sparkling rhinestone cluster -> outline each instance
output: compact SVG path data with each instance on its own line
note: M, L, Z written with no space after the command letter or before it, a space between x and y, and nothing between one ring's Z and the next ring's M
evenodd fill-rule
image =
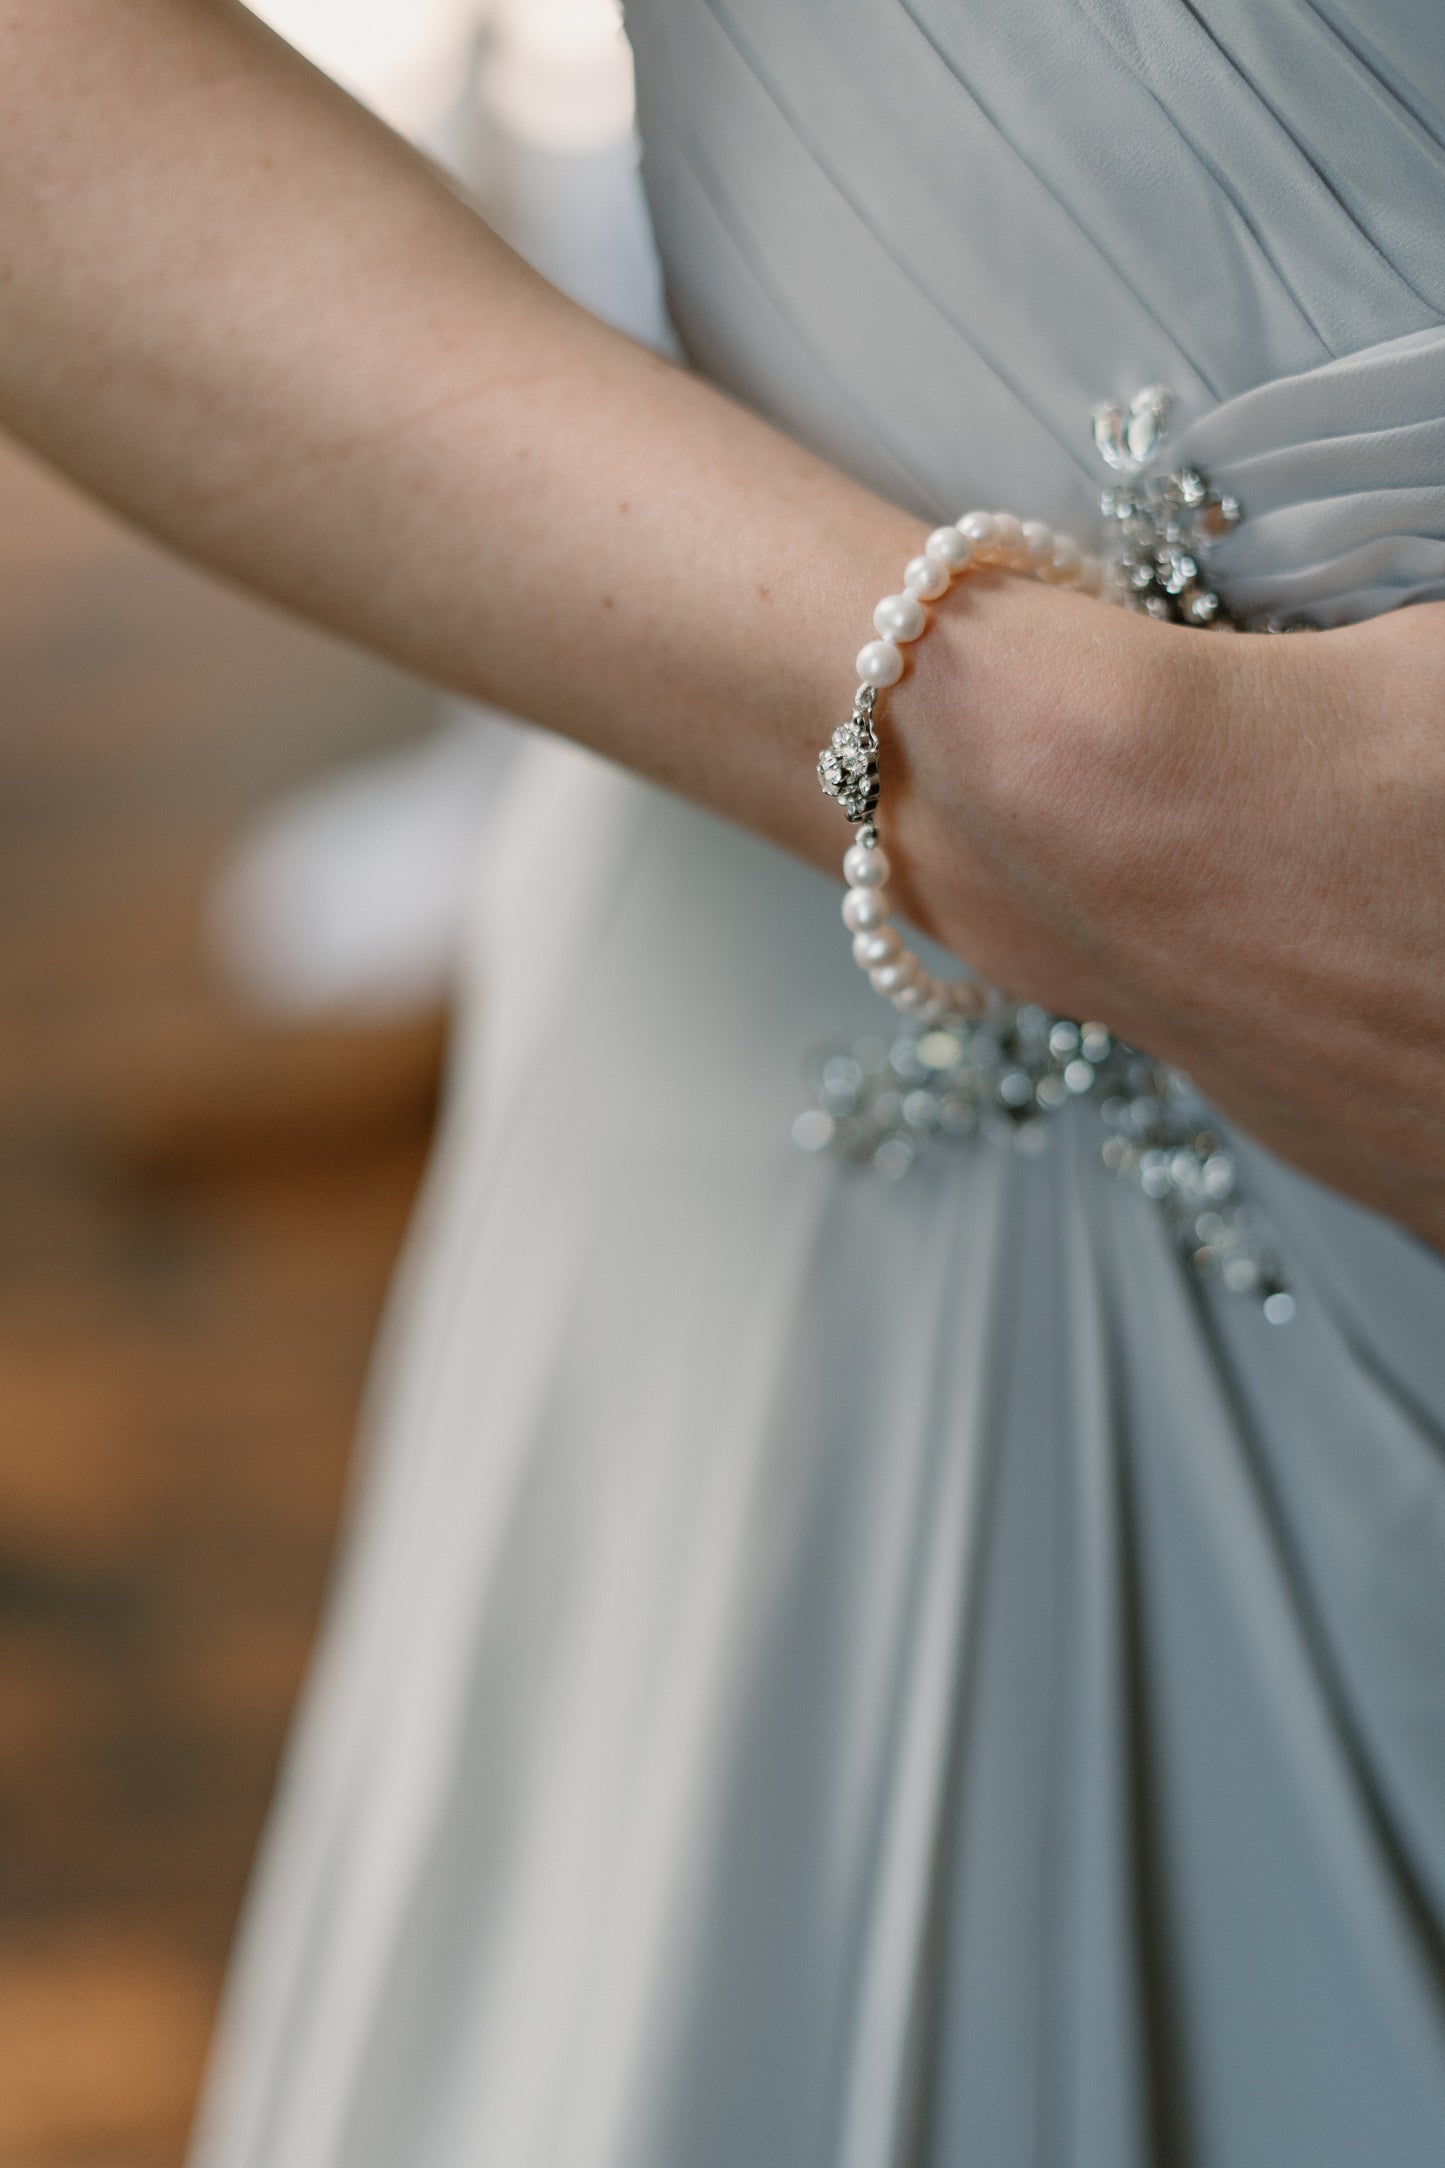
M818 756L818 778L823 791L838 802L849 822L862 823L870 820L879 800L878 740L874 718L876 687L860 685L850 719L833 730L830 743Z
M809 1067L814 1103L794 1122L794 1141L803 1151L830 1153L893 1180L905 1176L924 1152L939 1144L980 1137L1008 1143L1019 1153L1034 1157L1049 1147L1049 1117L1072 1100L1092 1102L1102 1130L1099 1153L1106 1168L1156 1202L1194 1273L1259 1302L1269 1323L1286 1324L1296 1309L1267 1230L1241 1188L1234 1153L1184 1075L1119 1041L1101 1025L1056 1017L1032 1004L997 1004L990 1015L823 1050Z
M1186 465L1160 475L1150 471L1165 431L1171 396L1165 387L1153 385L1138 393L1127 410L1111 403L1094 409L1093 426L1096 445L1107 465L1125 480L1102 491L1099 505L1105 524L1104 552L1118 596L1125 606L1161 619L1207 628L1233 625L1217 589L1209 582L1203 562L1209 550L1239 523L1242 508L1235 497L1213 491L1198 469Z

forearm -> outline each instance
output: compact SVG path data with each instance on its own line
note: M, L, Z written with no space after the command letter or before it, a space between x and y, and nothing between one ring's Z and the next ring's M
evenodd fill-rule
M535 717L814 855L833 855L835 816L805 784L812 751L849 693L848 662L871 605L916 545L917 525L692 377L599 325L539 281L399 142L229 0L0 0L0 421L175 547L440 681Z

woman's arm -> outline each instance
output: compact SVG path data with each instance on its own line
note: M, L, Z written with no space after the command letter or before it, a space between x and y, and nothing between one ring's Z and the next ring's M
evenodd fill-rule
M533 275L409 149L231 0L0 0L0 422L179 550L437 680L566 732L801 849L833 858L837 817L809 782L815 750L852 694L847 670L872 606L916 547L919 527L704 384L593 320Z
M596 323L539 281L401 144L230 0L0 0L0 421L178 549L440 681L535 717L832 867L846 831L810 779L815 750L852 695L849 663L872 606L917 547L918 525L693 378ZM889 716L890 846L909 913L1002 984L1112 1025L1192 1072L1229 1112L1286 1155L1437 1239L1445 1238L1444 759L1434 689L1445 638L1439 606L1312 639L1231 640L1163 626L1002 576L970 578L939 618Z

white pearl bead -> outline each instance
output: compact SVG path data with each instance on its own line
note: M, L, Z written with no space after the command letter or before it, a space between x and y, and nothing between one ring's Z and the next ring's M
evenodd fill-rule
M1079 591L1092 596L1100 592L1103 584L1104 570L1101 560L1094 554L1086 553L1081 557L1079 567L1074 579L1074 584Z
M888 901L883 891L859 887L849 889L843 901L842 916L849 930L854 933L872 932L886 924L890 915Z
M1022 523L1014 514L1006 512L995 512L992 516L995 529L995 535L992 552L997 562L1008 563L1018 558L1024 549Z
M901 951L902 941L895 927L886 925L874 931L855 934L853 942L854 961L863 969L869 971L892 960Z
M1072 585L1081 563L1082 553L1079 544L1069 535L1055 535L1052 553L1044 572L1053 583L1061 585Z
M871 982L876 990L887 995L894 995L904 987L912 984L919 974L919 967L917 961L910 952L904 951L897 957L873 969L869 974Z
M973 543L954 525L939 527L929 535L924 546L924 555L947 567L950 573L958 573L967 567L973 557Z
M904 663L899 648L888 639L878 639L865 644L857 656L855 666L860 682L882 689L896 684L903 675Z
M1050 560L1054 545L1054 538L1051 530L1043 521L1027 520L1022 523L1022 541L1026 556L1026 568L1031 572L1036 571Z
M959 530L972 544L976 552L983 551L993 542L996 530L993 516L987 512L975 510L964 514L957 523Z
M885 596L875 607L873 622L878 633L886 639L902 642L916 640L925 630L928 622L926 613L920 600L910 592Z
M919 1012L920 1020L931 1025L939 1021L949 1013L946 1000L941 991L933 990L933 982L930 982L930 989Z
M904 1012L916 1012L922 1010L928 998L924 986L918 983L910 983L896 990L891 997L895 1007Z
M843 862L844 878L851 887L881 888L888 878L890 867L886 854L879 848L855 844L847 850Z
M947 592L950 584L950 574L948 568L935 558L922 554L909 561L904 573L904 587L921 601L932 601L940 598Z

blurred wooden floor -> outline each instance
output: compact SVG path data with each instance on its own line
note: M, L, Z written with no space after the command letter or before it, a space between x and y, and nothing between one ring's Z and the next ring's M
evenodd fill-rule
M188 575L0 445L0 2168L172 2168L179 2160L225 1951L317 1611L368 1345L427 1146L440 1020L399 1031L274 1034L234 1016L205 976L195 926L208 872L247 812L286 782L423 725L427 698L400 679Z

